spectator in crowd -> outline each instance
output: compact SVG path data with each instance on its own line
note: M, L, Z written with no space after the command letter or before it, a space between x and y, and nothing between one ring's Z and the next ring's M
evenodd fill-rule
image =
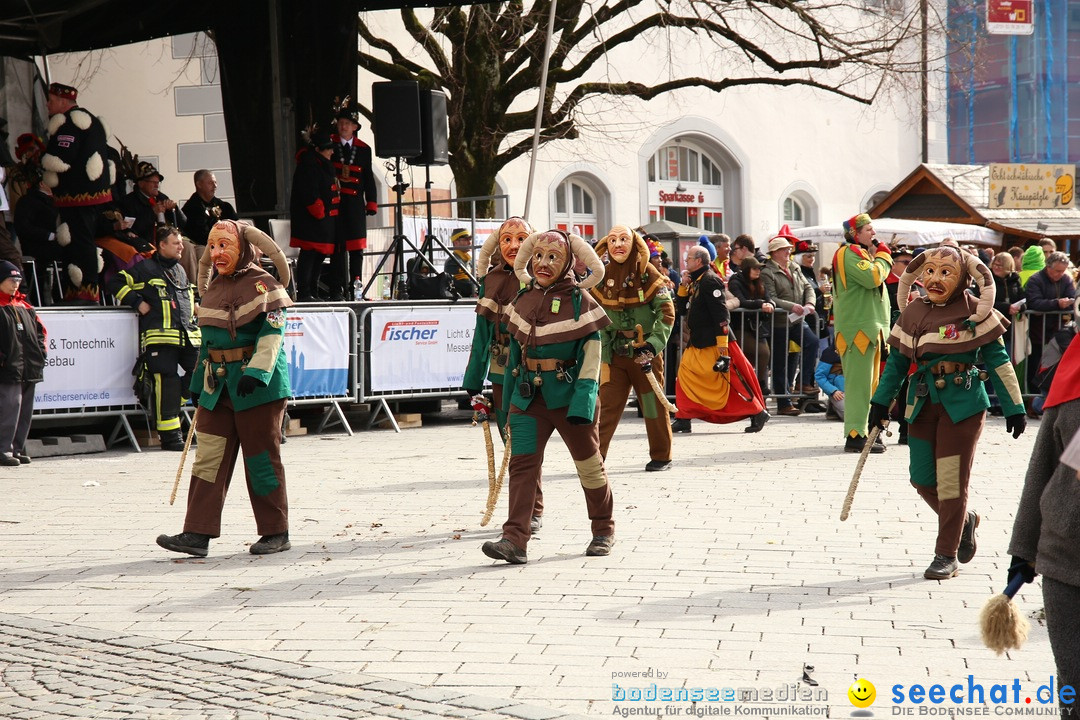
M900 315L900 310L897 298L900 277L906 269L914 257L910 249L901 246L892 251L892 266L885 282L885 287L889 298L890 312L889 330L896 323ZM898 434L898 444L904 445L908 444L908 425L905 418L906 402L906 379L898 394L890 417L897 421L899 427ZM917 279L912 287L921 287Z
M1011 320L1023 309L1025 302L1025 292L1021 284L1020 277L1015 270L1015 262L1012 254L1005 252L999 252L994 256L989 265L994 278L995 286L995 297L994 308ZM1006 348L1011 350L1013 329L1011 324L1004 337Z
M216 177L213 172L207 169L200 169L194 173L194 184L195 190L181 209L181 213L186 219L183 229L185 244L184 254L198 261L205 249L209 232L215 223L221 220L234 220L239 219L233 205L215 196L218 185ZM189 274L189 279L194 280L194 276Z
M458 295L462 297L474 297L476 293L476 285L468 273L472 262L471 251L473 244L473 236L466 228L455 228L452 232L450 238L453 250L445 262L444 271L453 278L454 286Z
M1022 286L1026 286L1032 275L1046 267L1046 255L1041 247L1037 244L1032 244L1024 250L1021 261L1019 273Z
M1013 257L1016 268L1020 268L1022 263L1022 258L1025 250L1019 246L1012 246L1006 251Z
M18 291L22 276L21 269L9 262L0 260L0 465L12 467L32 462L24 450L33 412L35 385L42 381L47 351L45 328L23 294Z
M731 246L731 238L727 235L722 233L717 235L714 245L716 251L716 255L713 262L713 266L721 280L727 281L732 272L729 265L729 258Z
M660 252L660 258L661 266L668 278L672 283L671 287L676 288L680 281L680 274L673 268L673 264L666 250Z
M1069 265L1069 258L1064 252L1056 251L1048 255L1045 268L1031 275L1024 289L1027 301L1027 309L1035 313L1045 313L1033 317L1030 324L1031 351L1027 362L1027 376L1029 388L1037 389L1034 380L1040 368L1044 345L1062 326L1064 317L1067 317L1076 297L1076 288L1066 271Z
M186 225L186 218L176 202L160 191L160 184L165 179L152 163L142 161L137 164L135 181L136 187L116 204L125 218L134 218L129 230L146 243L153 245L156 239L156 228L161 225L167 225L177 229ZM188 257L181 259L181 265L189 278L194 278L197 271L197 260L192 252Z
M733 273L741 269L742 262L746 257L755 256L763 266L765 260L756 250L753 238L748 234L740 234L733 240L729 265Z
M1049 256L1058 250L1056 242L1049 238L1043 238L1038 241L1038 246L1042 249L1045 259L1049 262Z
M45 151L45 143L41 138L31 133L24 133L16 139L15 156L16 164L11 167L7 175L8 198L13 213L19 201L25 194L39 185L42 179L41 159Z
M763 394L767 393L770 361L770 352L769 341L772 324L771 319L761 317L773 313L775 307L768 296L762 278L762 264L750 253L742 257L740 269L729 279L728 290L739 302L739 308L732 312L731 324L735 331L738 343L754 367Z
M290 201L291 237L290 246L299 249L296 265L296 280L297 298L299 302L315 302L318 298L318 285L324 261L335 252L335 227L340 199L339 188L331 158L334 146L330 135L318 128L308 132L306 145L297 152ZM331 298L337 297L334 288L330 288Z
M699 236L698 245L705 248L709 255L709 262L710 264L714 263L717 257L717 253L715 245L706 234Z
M57 232L65 262L67 287L64 298L72 303L96 304L100 300L98 258L95 240L97 225L102 207L112 201L112 192L106 131L100 120L76 104L77 92L75 88L53 82L49 87L47 106L50 117L48 128L50 137L42 162L45 182L52 190L60 221Z
M815 373L818 384L827 397L826 419L830 419L844 421L844 388L845 384L841 359L834 346L830 345L823 349Z
M682 318L676 314L674 324L667 344L665 358L665 391L668 396L674 395L679 363L680 342L682 335ZM670 288L674 291L680 283L680 274L674 269L670 256L663 249L660 254L662 267L671 284Z
M333 152L331 158L340 189L339 215L335 224L335 250L331 261L330 282L332 299L337 297L339 289L334 286L341 284L340 292L349 299L353 298L353 284L357 278L363 279L363 255L367 246L366 217L377 214L378 202L371 148L355 135L360 128L358 111L347 99L335 111L336 134L331 136Z
M52 278L48 271L51 264L62 260L61 246L56 242L57 220L58 216L51 189L43 182L39 182L37 187L29 190L20 197L14 213L14 223L24 255L34 259L36 277L33 281L38 289L43 303L51 304L52 292L51 284Z
M808 323L816 322L815 297L814 290L806 280L798 266L790 259L791 251L798 240L785 225L768 243L769 261L763 266L762 275L767 295L781 311L773 313L771 362L772 366L772 393L777 397L778 414L797 417L802 411L794 406L790 397L797 368L800 372L796 393L818 395L813 379L819 352L818 333Z
M881 366L885 353L885 337L890 328L890 309L886 281L892 267L892 256L887 246L876 241L871 218L863 212L844 223L845 236L848 242L837 250L832 261L834 284L835 345L842 361L845 380L845 452L861 452L868 436L867 421L871 398L878 384ZM880 453L886 450L878 435L871 452ZM906 304L908 290L901 285L899 291L906 295L897 301L901 307Z
M819 337L828 337L828 328L824 320L827 316L824 306L824 290L819 282L816 267L818 247L804 240L799 240L793 249L793 258L809 285L813 288L815 296L814 308L819 320Z
M149 397L141 398L152 411L162 450L182 451L185 444L181 433L180 410L183 393L179 368L189 380L194 371L202 336L197 325L194 288L180 260L185 249L178 228L162 224L155 232L155 255L122 272L111 281L109 289L118 302L133 308L139 315L141 363L138 368L150 378Z

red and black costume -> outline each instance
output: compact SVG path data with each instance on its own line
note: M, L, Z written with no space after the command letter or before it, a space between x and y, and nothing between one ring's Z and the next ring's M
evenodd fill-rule
M335 226L339 211L339 189L332 163L313 147L306 147L297 152L296 159L297 165L293 178L290 203L291 235L290 246L300 249L296 269L296 281L298 300L312 300L316 294L319 274L324 257L333 254L335 247Z
M363 251L367 248L366 225L366 216L377 212L377 191L372 166L372 149L355 136L349 140L342 140L337 134L332 134L333 154L331 158L340 188L340 212L336 227L335 253L332 262L332 276L338 281L349 283L363 274Z

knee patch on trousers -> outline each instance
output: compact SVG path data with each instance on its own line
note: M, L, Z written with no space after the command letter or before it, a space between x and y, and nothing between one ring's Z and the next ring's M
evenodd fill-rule
M604 487L607 483L607 479L604 470L603 463L598 453L584 460L574 460L575 464L582 487L586 489L596 489Z
M537 427L535 419L527 415L511 413L508 419L508 425L512 439L511 448L511 455L515 456L532 454L536 452L536 439Z
M642 412L643 419L656 419L658 415L657 399L654 392L649 392L639 395L638 399Z
M216 482L217 478L228 440L226 437L212 434L199 430L196 457L192 470L193 477L212 483Z
M960 463L961 459L959 454L945 457L937 458L936 463L937 492L940 500L948 500L960 498Z
M262 497L268 495L278 488L280 484L271 461L269 452L265 451L256 455L244 458L245 467L249 476L253 492L258 496Z

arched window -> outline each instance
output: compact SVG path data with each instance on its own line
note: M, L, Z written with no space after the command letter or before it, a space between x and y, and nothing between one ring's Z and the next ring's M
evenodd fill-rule
M572 177L566 179L555 188L555 214L556 228L572 232L590 241L598 238L597 230L598 220L596 202L593 192L581 182Z
M783 209L783 223L788 225L792 228L799 228L805 226L805 213L803 205L794 197L790 196L784 200Z
M688 138L676 138L653 153L647 161L648 182L656 184L650 188L649 219L654 220L662 219L711 232L724 232L723 211L723 172L719 164L705 149Z

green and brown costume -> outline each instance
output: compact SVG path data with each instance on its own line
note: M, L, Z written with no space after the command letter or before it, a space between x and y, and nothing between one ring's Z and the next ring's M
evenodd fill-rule
M238 454L242 449L245 477L259 535L268 536L288 531L288 508L284 469L280 459L281 425L290 389L286 358L283 349L287 307L293 304L286 291L274 277L256 265L241 263L232 275L215 277L203 295L199 314L202 342L199 358L190 388L199 405L197 417L198 449L192 473L184 531L219 537L221 512ZM255 378L257 386L243 398L236 391L243 376Z
M872 402L888 407L899 391L904 380L908 378L906 414L910 452L909 479L918 492L939 517L935 553L955 558L967 514L967 501L971 467L989 400L977 365L985 365L1006 416L1025 413L1019 387L1008 353L1001 339L1009 323L998 311L991 308L979 321L973 321L979 302L962 290L967 284L963 281L948 303L935 305L925 298L906 305L888 340L892 350ZM906 295L908 288L902 284L900 290Z
M600 331L611 323L603 309L567 275L546 289L533 285L523 291L509 312L508 327L511 337L508 366L512 370L504 375L503 409L507 412L512 444L510 465L509 516L502 529L503 538L524 550L531 536L530 522L539 485L546 444L553 432L557 430L572 456L584 493L593 536L614 535L613 500L599 446L599 381L601 348Z
M624 263L609 261L606 265L604 282L590 291L611 319L611 324L601 331L600 417L599 434L601 455L606 458L610 443L624 411L630 390L634 389L645 422L651 461L671 461L672 435L668 410L658 399L641 365L634 358L645 349L653 353L650 370L660 387L664 386L664 364L663 355L674 324L675 308L666 277L649 262L649 248L637 233L633 233L634 244ZM635 348L638 326L642 329L645 347ZM607 244L602 240L597 246L597 254L603 256Z

